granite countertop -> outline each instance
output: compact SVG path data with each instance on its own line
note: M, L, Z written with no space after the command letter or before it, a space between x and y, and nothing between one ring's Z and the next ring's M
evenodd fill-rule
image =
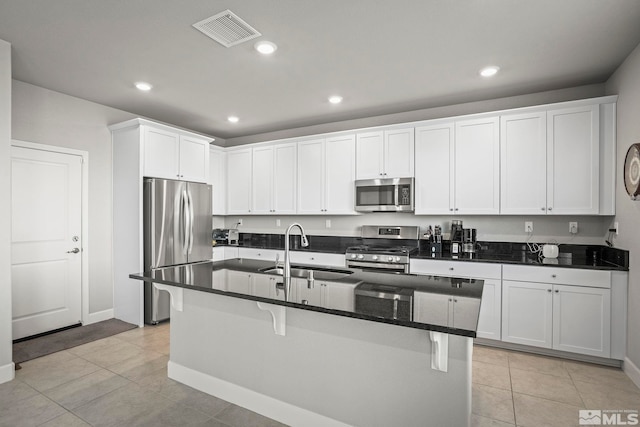
M418 248L417 253L410 255L414 259L431 259L451 261L465 261L525 265L549 266L601 270L622 271L629 271L629 255L628 251L600 245L579 245L559 244L560 256L556 259L545 259L530 251L526 243L504 242L478 242L476 246L476 253L454 255L450 253L447 242L445 242L443 253L434 257L423 240L404 240L400 241L390 240L389 245L405 245ZM300 235L292 236L291 250L298 251L343 254L349 246L354 246L373 242L359 237L331 236L308 236L310 245L306 247L300 246ZM279 234L241 233L237 247L283 250L284 246L284 236ZM375 244L381 244L383 239L376 239Z
M268 288L256 288L256 283L260 286L275 286L282 276L273 274L266 274L262 271L274 267L273 262L245 259L233 259L216 262L207 262L155 269L144 273L130 274L130 278L165 284L198 291L218 294L238 298L268 303L329 314L419 329L430 330L475 338L484 281L476 279L469 279L390 273L368 272L358 269L338 268L326 268L330 273L324 280L322 268L314 273L316 282L320 281L330 287L332 283L341 285L344 296L344 285L352 286L355 294L356 287L361 284L369 284L379 286L394 292L403 289L419 295L421 301L432 307L433 304L449 304L446 296L465 297L469 303L464 305L464 315L455 316L463 321L450 326L446 308L443 314L429 312L429 322L415 321L411 312L411 320L403 320L386 315L382 312L372 312L370 306L363 310L357 303L349 304L338 304L339 308L328 306L313 305L301 295L294 294L294 300L289 302L282 301L282 290L279 297L272 298L263 296L270 293ZM250 290L244 291L237 286L229 286L228 271L245 272L254 275L263 275L268 280L254 283ZM300 287L307 288L307 278L298 278ZM318 269L318 266L298 266L302 268ZM376 298L376 302L387 302L392 300L383 300ZM267 278L275 276L278 280L272 281ZM320 286L315 283L319 293ZM418 298L413 298L414 305ZM357 298L353 295L353 302Z

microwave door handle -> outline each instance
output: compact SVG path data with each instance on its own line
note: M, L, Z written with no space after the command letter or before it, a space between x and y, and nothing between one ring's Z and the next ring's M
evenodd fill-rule
M399 187L400 186L396 185L394 187L394 204L395 206L399 206L400 205L399 194Z

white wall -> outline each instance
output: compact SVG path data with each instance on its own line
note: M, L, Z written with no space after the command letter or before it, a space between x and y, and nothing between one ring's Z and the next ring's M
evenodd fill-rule
M0 200L5 200L0 205L0 383L12 380L14 376L14 370L12 362L12 317L11 294L11 269L10 265L11 253L10 239L11 233L11 205L7 202L11 197L10 172L11 111L11 45L0 39Z
M113 308L112 265L112 235L111 231L112 217L112 152L111 135L107 125L137 117L129 113L18 81L13 80L12 115L12 139L27 141L87 151L89 155L89 195L88 218L89 234L88 238L89 266L89 313L96 313Z
M611 94L618 94L617 113L617 159L618 177L616 195L616 219L619 223L620 233L618 240L618 246L630 251L629 291L628 308L628 342L627 357L636 367L640 367L640 258L638 254L640 250L640 201L631 201L627 194L622 179L622 174L625 156L628 149L631 144L640 142L640 44L629 56L609 80L606 85L607 92Z

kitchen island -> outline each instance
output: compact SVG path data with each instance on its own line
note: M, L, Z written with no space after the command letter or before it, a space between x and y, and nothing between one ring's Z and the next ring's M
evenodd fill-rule
M292 267L292 290L286 302L280 284L282 277L271 262L236 259L159 269L130 277L151 282L172 294L169 377L190 386L287 424L309 426L429 426L469 426L471 411L471 374L472 340L476 330L483 284L480 280L365 272L357 269L339 269L299 266ZM420 311L419 322L412 314ZM413 301L420 301L420 306L412 307ZM405 298L410 293L421 298Z

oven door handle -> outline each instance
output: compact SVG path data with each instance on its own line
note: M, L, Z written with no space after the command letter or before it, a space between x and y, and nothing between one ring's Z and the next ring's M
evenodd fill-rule
M349 260L347 263L347 267L370 267L382 269L398 270L405 271L405 264L389 264L383 263L363 262L353 261Z

